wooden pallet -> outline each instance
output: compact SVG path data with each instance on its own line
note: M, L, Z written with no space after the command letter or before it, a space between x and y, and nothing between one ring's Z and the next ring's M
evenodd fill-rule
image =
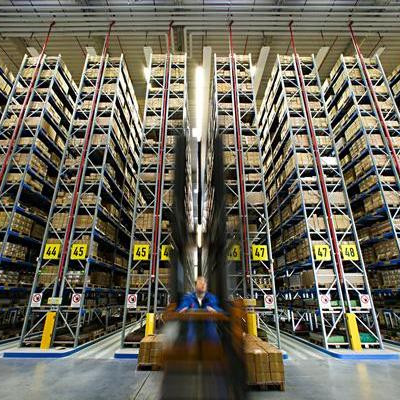
M159 371L163 368L160 365L148 363L138 363L137 366L137 370L140 371Z
M268 382L266 383L248 383L247 385L249 390L254 391L285 391L285 382Z

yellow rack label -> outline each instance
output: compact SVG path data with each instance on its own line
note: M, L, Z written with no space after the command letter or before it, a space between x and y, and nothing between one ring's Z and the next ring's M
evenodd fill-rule
M135 260L148 260L149 258L150 250L150 246L147 244L136 244L134 245L133 258Z
M62 297L49 297L47 303L49 305L61 305L62 303Z
M240 245L236 244L234 245L232 245L227 255L227 260L230 261L240 261L241 257L240 256Z
M356 245L355 243L350 243L352 244L342 244L341 247L341 251L343 260L346 261L350 260L351 261L355 261L359 260L359 257Z
M161 248L161 255L160 259L163 261L169 261L170 259L171 254L172 250L172 245L162 245Z
M61 244L62 243L46 243L44 252L43 257L43 259L49 260L58 259L60 254Z
M257 261L267 261L268 259L268 250L266 245L252 245L252 260Z
M71 249L71 253L70 258L73 260L82 260L86 259L87 255L87 251L88 247L87 244L80 243L76 243L72 245Z
M315 258L317 261L330 261L331 259L331 254L329 246L325 244L314 244L313 246L314 250Z

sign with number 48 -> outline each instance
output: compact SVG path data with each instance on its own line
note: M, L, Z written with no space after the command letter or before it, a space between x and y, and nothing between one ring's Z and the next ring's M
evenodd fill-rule
M355 243L351 243L349 244L342 244L341 247L341 251L344 262L345 261L349 260L350 261L358 261L359 259L359 257L356 245Z

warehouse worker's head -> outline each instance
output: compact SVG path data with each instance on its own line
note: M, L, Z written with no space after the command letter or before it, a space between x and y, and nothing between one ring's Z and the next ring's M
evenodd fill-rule
M198 276L197 280L196 281L196 292L197 296L202 297L204 296L207 291L207 282L206 278L202 276Z

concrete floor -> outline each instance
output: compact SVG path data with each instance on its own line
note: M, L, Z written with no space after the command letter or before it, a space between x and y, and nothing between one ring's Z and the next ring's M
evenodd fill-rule
M154 399L158 397L162 375L160 372L151 372L135 371L136 361L112 359L113 353L119 345L119 334L68 358L53 360L6 359L0 358L0 400L46 400L51 399L64 400L68 399L125 400ZM400 361L366 361L362 362L352 361L342 361L330 358L319 352L288 338L283 338L283 347L288 353L290 358L286 363L286 392L251 392L249 399L344 400L350 399L365 400L385 400L398 399L400 391Z

